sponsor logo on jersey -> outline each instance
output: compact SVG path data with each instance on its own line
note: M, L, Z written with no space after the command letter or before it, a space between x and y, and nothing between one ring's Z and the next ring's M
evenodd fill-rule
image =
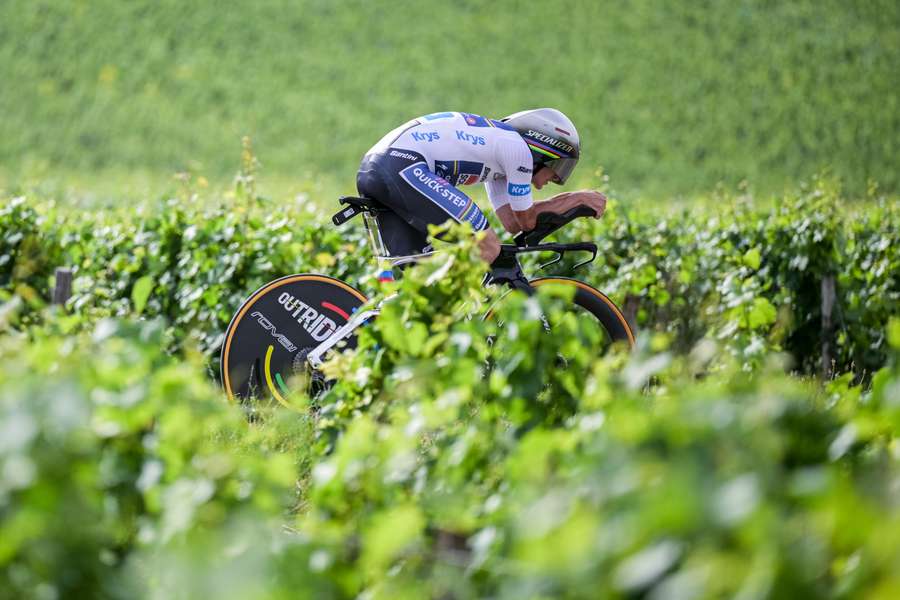
M552 137L540 133L530 129L524 137L539 141L550 146L564 151L565 152L570 153L574 151L574 147L567 143Z
M440 139L439 133L435 132L412 132L411 135L412 138L417 141L430 142L435 141Z
M469 199L465 196L454 191L448 181L430 172L424 166L424 162L406 168L401 173L405 179L409 182L418 190L430 198L436 200L444 200L440 204L449 210L447 203L458 209L463 208L468 205Z
M528 174L532 173L532 169L524 166L518 166L517 171L527 174Z
M421 160L421 158L415 155L404 152L393 150L391 150L389 154L392 156L409 160Z
M447 180L430 171L424 161L405 168L400 173L401 177L412 187L421 194L437 205L455 220L459 222L469 222L476 231L486 228L488 224L487 219L475 203L470 200L466 195L452 187Z
M259 311L256 311L251 314L251 318L256 318L260 326L264 329L270 332L271 336L277 340L287 351L294 352L298 347L294 344L283 334L278 333L275 326Z
M480 178L479 182L484 182L487 178L491 171L491 167L484 167L484 170Z
M336 323L331 319L314 308L288 293L284 292L279 296L278 301L285 309L311 336L316 341L322 341L332 334L337 328Z
M476 136L456 129L456 136L458 140L468 142L474 145L485 145L486 143L485 138L481 136Z
M508 183L508 191L509 195L514 196L527 196L530 192L530 184L518 184Z

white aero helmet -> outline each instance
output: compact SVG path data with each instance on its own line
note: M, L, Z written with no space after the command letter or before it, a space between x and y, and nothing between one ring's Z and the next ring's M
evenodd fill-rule
M517 112L500 120L517 131L527 143L534 159L535 171L541 166L547 166L557 175L560 184L565 183L577 164L580 154L580 139L573 122L560 111L550 108L542 108Z

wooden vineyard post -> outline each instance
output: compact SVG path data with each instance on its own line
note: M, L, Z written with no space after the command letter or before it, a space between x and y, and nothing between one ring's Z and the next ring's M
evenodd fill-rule
M73 275L71 268L60 267L55 270L55 283L52 300L52 304L57 305L64 305L71 296Z
M833 375L832 361L833 323L832 314L836 297L835 280L834 275L830 274L823 277L821 284L821 307L822 315L821 319L822 327L822 361L821 370L823 379L827 379Z
M631 294L627 294L623 307L623 315L633 331L636 331L636 324L637 314L639 307L639 297Z

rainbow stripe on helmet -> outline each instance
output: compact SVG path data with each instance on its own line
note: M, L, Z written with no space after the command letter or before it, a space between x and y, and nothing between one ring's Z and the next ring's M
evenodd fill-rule
M530 138L527 138L527 144L531 150L547 156L552 159L569 158L570 155L548 145L542 143Z

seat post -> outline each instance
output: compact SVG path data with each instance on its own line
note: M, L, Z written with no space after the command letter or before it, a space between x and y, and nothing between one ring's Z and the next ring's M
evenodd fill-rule
M366 211L363 215L365 226L367 230L369 242L375 256L389 256L389 253L383 240L377 216L370 211Z

